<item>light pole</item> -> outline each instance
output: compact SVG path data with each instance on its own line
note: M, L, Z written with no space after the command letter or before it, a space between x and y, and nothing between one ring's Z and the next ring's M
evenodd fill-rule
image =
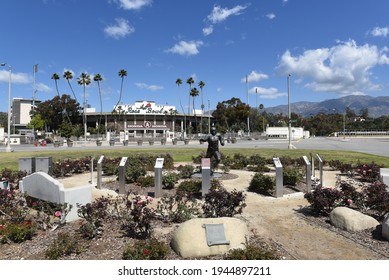
M291 74L288 74L287 80L288 96L288 124L289 140L288 149L292 149L291 138L291 115L290 98L290 80Z
M8 124L7 128L8 130L7 137L7 141L6 152L11 152L10 139L10 135L11 131L10 127L11 119L11 90L12 78L11 80L12 74L12 67L7 63L1 63L0 66L3 66L8 65L9 73L9 77L8 84L9 82L8 95Z

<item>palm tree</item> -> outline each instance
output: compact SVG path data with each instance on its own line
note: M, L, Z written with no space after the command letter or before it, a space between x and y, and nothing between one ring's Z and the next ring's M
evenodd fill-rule
M99 94L100 104L100 114L98 123L97 136L97 140L99 140L100 127L101 123L102 107L102 99L100 83L103 79L101 75L100 74L96 74L93 79L96 83L97 82Z
M84 138L86 144L87 125L86 108L86 86L90 84L91 82L90 76L87 74L83 72L78 78L77 81L78 84L83 86L84 103L83 104L83 113L84 131Z
M189 77L186 82L188 85L189 83L190 91L189 89L188 109L188 113L189 121L189 125L191 125L190 116L190 97L191 97L190 93L192 88L192 83L193 85L195 81L194 80L192 77Z
M77 98L74 91L72 86L70 82L71 79L72 81L73 77L73 73L70 71L65 71L63 74L63 78L65 78L66 79L73 94L74 98L76 101L77 103Z
M60 97L60 95L58 87L58 82L57 82L60 78L58 74L57 73L53 73L51 79L53 79L55 82L56 89L58 97Z
M119 99L115 107L115 111L116 110L118 105L121 101L122 95L122 90L124 81L124 77L128 76L127 75L127 71L123 69L122 69L118 72L118 76L121 77L121 85L120 90Z
M57 82L60 78L60 76L56 73L54 73L51 78L52 79L56 82L55 83L58 99L59 98L60 105L62 108L62 114L64 114L64 112L67 118L69 123L71 124L71 121L69 116L66 110L65 108L64 110L64 105L62 100L61 99L61 98L58 87L58 82Z
M196 109L195 111L195 96L196 98L199 94L199 92L195 86L194 88L192 88L190 92L190 96L192 96L193 103L193 107L192 105L193 109L195 118L195 123L197 127Z
M190 92L192 88L192 84L196 83L195 82L193 78L191 77L189 77L186 82L188 85L189 83L190 89L190 91L189 92L190 94ZM189 93L189 99L188 104L188 115L190 115L190 96L191 96Z
M203 92L203 88L205 85L206 84L202 81L201 80L198 84L199 88L200 86L201 94L201 109L202 111L201 116L201 120L200 133L202 133L203 125L203 119L204 109Z
M186 116L182 103L180 92L179 93L179 98L180 106L184 115L184 136L185 138L186 124ZM182 79L178 78L176 79L176 83L178 87L179 89L180 87L180 86L182 83Z

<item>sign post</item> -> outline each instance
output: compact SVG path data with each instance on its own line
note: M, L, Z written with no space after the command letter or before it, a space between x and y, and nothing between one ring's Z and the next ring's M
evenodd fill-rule
M211 168L211 162L210 158L202 158L201 162L202 184L202 197L203 197L209 192L210 188Z
M319 171L320 181L320 185L322 188L324 184L323 183L323 161L319 154L317 154L317 156L319 163Z
M279 158L273 158L273 160L276 170L276 197L282 197L283 195L283 168L281 162Z
M102 163L104 159L104 158L103 154L99 159L97 163L97 188L100 189L101 189L102 181Z
M122 158L119 165L119 194L125 194L125 180L126 170L125 165L128 158L126 157L122 157Z
M303 156L304 161L306 166L306 178L307 192L310 192L312 188L311 177L312 176L311 173L311 164L307 157L305 156Z
M155 163L154 170L155 174L154 178L155 192L155 198L158 198L162 196L162 171L164 160L164 158L157 158Z

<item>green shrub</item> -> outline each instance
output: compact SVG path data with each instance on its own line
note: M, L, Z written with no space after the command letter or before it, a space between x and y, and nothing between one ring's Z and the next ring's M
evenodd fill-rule
M303 179L302 174L301 174L299 169L298 168L290 167L287 167L283 168L283 184L285 185L294 186L300 181Z
M327 215L336 207L342 203L342 194L340 190L329 188L321 187L317 187L311 192L305 194L304 197L311 204L311 208L317 213Z
M229 192L223 188L217 189L212 189L205 195L205 199L204 203L202 207L205 218L224 217L233 217L234 215L241 214L243 209L246 205L245 200L246 195L242 193L244 192L234 190L231 192Z
M179 191L177 191L175 196L165 196L161 198L157 205L156 212L157 217L165 222L181 223L188 220L199 216L200 212L200 207L197 201L190 193Z
M269 194L273 191L275 183L274 182L274 178L269 175L266 175L262 173L255 173L252 179L249 184L248 191L252 192L256 192L256 193L268 195Z
M141 185L140 186L145 188L150 187L154 187L155 182L154 181L154 176L146 175L147 176L142 176L138 177L137 182L137 183Z
M31 240L34 235L35 235L36 231L34 224L28 221L27 222L17 223L10 223L3 225L1 225L0 232L0 239L1 243L6 243L10 241L14 242L15 243L21 243L27 240Z
M192 165L180 165L177 169L179 172L180 178L183 179L190 179L194 172L194 166Z
M179 179L179 175L176 173L172 172L168 172L164 174L163 173L162 180L162 185L163 185L165 189L173 189L175 185L178 181Z
M138 158L137 158L134 157L129 160L127 160L126 165L126 172L125 177L126 183L133 183L137 182L138 178L142 176L145 176L147 172L144 166L144 163Z
M81 247L80 247L78 239L74 236L69 234L70 233L59 233L56 239L50 244L48 248L45 252L45 258L51 260L57 260L64 256L69 255L74 253L77 254L81 253Z
M125 248L122 257L123 260L165 260L170 251L170 249L165 243L161 242L154 238L144 240L136 240L134 244L128 244Z
M202 182L198 180L187 180L183 181L178 185L177 190L180 191L189 193L194 194L198 194L201 190L202 186Z
M244 245L244 248L233 249L223 256L224 261L225 260L275 260L279 259L279 256L278 256L276 251L270 248L265 243L261 242L258 245L254 242L250 242L246 240L246 241Z

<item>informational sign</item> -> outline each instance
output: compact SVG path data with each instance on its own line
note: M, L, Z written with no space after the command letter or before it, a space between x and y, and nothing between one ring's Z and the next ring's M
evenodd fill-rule
M119 165L122 166L124 166L125 165L128 158L129 157L122 157L122 158Z
M155 166L153 167L157 168L161 168L163 167L164 159L165 158L157 158L155 164Z
M231 241L226 240L225 236L224 225L222 224L204 224L203 226L205 229L207 244L208 246L221 245L229 245Z
M203 169L210 169L211 167L211 162L210 158L202 158L201 163L202 170Z
M273 161L276 168L282 168L282 166L281 162L279 158L273 158Z

